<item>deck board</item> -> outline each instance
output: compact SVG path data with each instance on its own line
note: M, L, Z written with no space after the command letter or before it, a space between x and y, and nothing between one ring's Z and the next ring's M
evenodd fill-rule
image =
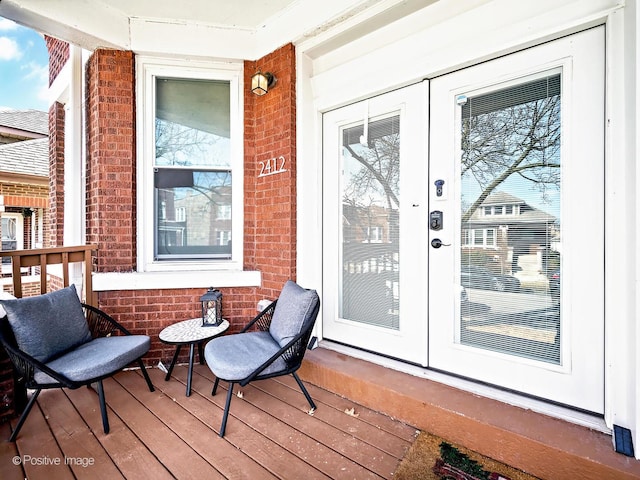
M231 413L237 408L245 408L244 404L249 403L255 407L256 422L253 427L310 463L327 475L334 477L341 475L351 478L373 478L389 476L395 469L398 459L386 454L381 450L358 438L342 425L357 420L342 412L338 413L330 406L316 401L318 408L311 416L309 412L309 406L297 385L294 389L281 385L276 380L255 382L243 388L237 387L236 390L243 393L243 399L235 397L231 405ZM214 377L207 368L196 370L206 378L205 387L211 387ZM331 412L335 414L330 423L322 421L318 412ZM226 395L226 382L221 382L220 392L215 396L223 399ZM279 394L271 395L264 391L269 385ZM240 418L255 418L242 414ZM319 454L319 449L324 449L327 453ZM227 432L232 427L228 423ZM313 457L317 457L315 462L311 462ZM314 421L308 421L310 416Z
M410 444L412 444L416 437L416 428L400 422L386 415L367 408L358 408L358 420L381 430L392 434ZM313 398L326 404L341 412L351 409L355 406L360 407L352 401L311 384L306 383L305 385ZM277 381L295 389L299 388L291 375L285 377L279 377Z
M157 391L150 393L139 371L125 371L104 382L111 432L103 434L97 394L92 388L44 391L14 445L7 441L13 421L0 426L0 479L128 478L181 479L201 478L250 479L288 479L293 478L324 479L373 479L390 478L415 437L414 428L311 385L306 385L319 408L310 415L308 405L293 378L287 377L255 382L241 389L244 398L233 397L225 438L218 436L227 390L226 382L221 382L217 395L211 396L213 376L207 366L195 365L191 397L185 397L186 367L177 366L171 379L164 382L164 373L156 369L148 369ZM60 459L63 465L13 465L13 456ZM93 465L64 465L66 458L90 458ZM352 409L354 416L345 412Z
M82 388L74 391L65 391L86 423L91 432L96 438L125 478L143 478L147 476L160 479L168 479L172 478L168 471L159 460L122 421L110 408L109 414L110 432L107 436L103 432L97 394L92 389ZM108 406L114 405L110 398L111 391L105 385L105 395ZM96 463L96 467L102 468L101 464ZM22 437L22 432L18 440Z
M74 479L71 470L63 461L64 456L50 430L46 419L37 403L32 410L20 433L23 440L17 443L18 452L22 459L26 478L49 478L53 480ZM41 396L51 393L44 391ZM51 465L57 461L60 465Z
M18 451L15 443L5 441L11 434L11 428L9 422L0 423L0 450L0 478L4 480L24 480L26 477L22 466L14 464L14 460L18 455Z
M73 404L60 388L42 393L39 399L39 405L48 421L49 427L65 457L65 461L69 466L76 478L91 480L97 478L113 479L124 478L100 443L88 428L86 423L79 415ZM99 476L96 471L88 472L89 463L100 465ZM88 390L93 394L87 395L95 398L91 398L92 408L95 408L98 395Z
M105 382L105 389L112 400L112 408L114 412L123 422L158 458L162 458L165 466L176 479L193 480L205 478L220 479L225 478L218 472L164 423L159 419L142 403L116 381L108 378ZM160 402L164 399L155 395ZM190 468L184 468L186 464Z
M175 407L182 405L173 398L180 399L180 392L184 393L184 386L176 382L163 382L161 372L156 373L150 372L157 389L162 390L162 395L149 391L141 376L121 376L117 378L120 384L129 391L155 415L163 421L171 430L218 471L227 478L239 479L274 478L267 470L248 456L240 456L237 448L218 437L216 432L208 425L186 409ZM203 400L197 399L193 393L189 400L194 400L194 403Z
M324 406L313 413L315 417L322 420L325 424L332 425L346 433L354 436L358 439L392 456L402 456L413 438L409 439L404 439L400 437L390 436L387 431L360 419L360 412L358 407L348 403L343 409L336 409L331 405L324 403L322 399L316 398L316 403L322 402ZM291 392L291 387L277 381L272 382L257 382L254 386L261 389L266 393L276 398L281 398L286 402L288 397L287 393ZM299 402L305 402L304 398L296 384L296 394L299 394ZM414 433L414 429L409 429ZM295 384L295 380L291 381Z

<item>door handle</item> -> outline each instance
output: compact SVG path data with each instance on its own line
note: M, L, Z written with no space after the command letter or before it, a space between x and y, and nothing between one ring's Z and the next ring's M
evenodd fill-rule
M446 244L442 242L439 238L435 238L431 241L431 245L432 247L437 249L441 247L442 246L451 246L451 244Z

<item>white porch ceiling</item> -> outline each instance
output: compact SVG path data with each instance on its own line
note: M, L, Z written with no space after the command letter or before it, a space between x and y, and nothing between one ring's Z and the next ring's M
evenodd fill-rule
M184 0L180 1L160 0L0 0L0 15L43 33L65 40L89 50L100 47L130 49L138 53L222 58L227 59L256 59L289 42L297 42L318 38L320 43L331 36L338 35L342 41L348 41L350 30L355 35L363 35L362 24L376 28L430 4L436 0L298 0Z

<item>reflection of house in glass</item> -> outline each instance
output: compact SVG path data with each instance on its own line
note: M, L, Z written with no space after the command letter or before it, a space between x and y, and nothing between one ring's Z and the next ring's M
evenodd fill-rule
M399 271L398 267L399 257L399 211L379 206L358 207L343 203L342 225L343 229L343 289L344 293L341 317L366 323L397 329L399 320Z
M184 255L229 256L231 251L231 186L213 186L209 187L180 185L179 172L170 172L172 186L163 185L162 179L156 178L157 187L158 227L158 254L168 257ZM192 178L193 172L187 169L188 176Z
M519 277L530 278L544 274L550 269L550 257L559 254L560 232L557 218L528 204L523 200L513 195L501 191L490 195L486 199L473 214L468 222L462 226L461 238L463 257L482 256L489 266L498 273L511 274L517 273Z
M359 207L347 204L343 204L343 237L345 243L389 243L398 241L398 211L374 205L367 207Z

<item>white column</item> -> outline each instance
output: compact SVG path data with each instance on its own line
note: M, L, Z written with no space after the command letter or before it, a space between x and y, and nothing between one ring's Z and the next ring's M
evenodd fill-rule
M84 188L85 169L83 159L83 99L83 75L82 50L78 47L70 45L70 55L67 65L69 69L67 96L65 106L65 117L64 136L65 140L64 163L64 219L63 242L64 246L84 245L85 241L85 211ZM70 265L70 282L75 285L81 299L83 299L83 264L76 263Z

